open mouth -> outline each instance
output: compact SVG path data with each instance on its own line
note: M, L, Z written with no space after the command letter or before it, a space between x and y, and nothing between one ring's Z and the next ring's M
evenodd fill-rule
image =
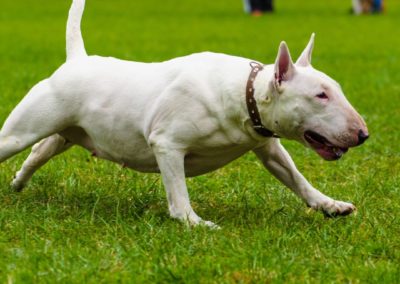
M331 161L336 160L342 157L342 155L348 151L348 148L341 147L334 145L330 142L323 136L315 132L308 130L304 132L304 137L310 146L312 148L323 158L326 160Z

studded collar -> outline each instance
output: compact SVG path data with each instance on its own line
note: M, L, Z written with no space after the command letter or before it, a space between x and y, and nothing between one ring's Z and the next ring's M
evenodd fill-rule
M254 96L255 90L254 86L254 82L256 78L259 71L263 70L264 66L259 63L255 62L250 62L251 69L246 86L246 101L248 113L252 122L252 126L255 131L262 136L267 137L273 137L278 138L279 136L274 133L270 130L265 127L262 123Z

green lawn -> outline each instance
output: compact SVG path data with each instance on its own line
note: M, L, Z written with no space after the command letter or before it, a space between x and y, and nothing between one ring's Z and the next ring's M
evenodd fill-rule
M241 0L150 0L144 1L116 0L88 0L83 23L83 32L88 53L141 61L158 61L205 50L227 53L273 63L281 39L287 42L294 58L300 54L312 32L316 32L313 65L340 82L348 98L368 122L371 137L363 146L352 150L340 161L328 163L322 160L313 152L296 143L283 141L298 167L314 186L334 198L353 202L358 208L357 213L344 218L326 219L321 213L310 211L302 202L264 170L253 154L249 154L216 172L187 180L193 206L199 215L220 225L222 230L214 231L203 228L190 228L169 218L164 190L159 175L140 174L91 157L89 153L76 148L54 159L35 175L27 188L21 193L14 192L8 187L12 177L27 155L27 151L3 163L0 168L0 283L115 283L270 283L400 283L400 128L400 34L399 30L400 2L387 1L387 14L358 17L349 15L350 1L290 0L276 1L277 13L260 18L252 18L242 14ZM65 59L65 24L70 1L25 0L21 1L2 1L0 12L0 122L4 120L12 109L34 84L50 75Z

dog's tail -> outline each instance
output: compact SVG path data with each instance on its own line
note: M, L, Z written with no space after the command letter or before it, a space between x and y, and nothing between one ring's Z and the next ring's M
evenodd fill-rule
M81 21L84 9L85 4L85 0L74 0L70 9L67 23L66 36L66 43L67 61L78 57L87 56L81 32Z

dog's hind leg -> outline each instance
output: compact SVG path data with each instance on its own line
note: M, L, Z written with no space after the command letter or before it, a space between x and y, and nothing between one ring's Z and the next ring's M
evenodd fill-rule
M44 138L52 135L67 127L70 124L72 115L71 112L72 107L64 105L62 100L55 95L47 80L45 80L36 85L11 113L5 122L0 132L0 163ZM68 112L64 111L68 108Z
M266 168L277 178L307 203L307 205L317 210L321 210L324 214L328 216L347 215L356 210L355 206L350 203L335 200L325 195L313 187L302 175L297 169L294 163L289 155L280 143L278 139L271 139L269 143L260 148L255 149L254 151L258 157L263 163Z
M11 184L14 189L20 192L35 172L53 157L65 151L70 148L73 144L65 139L65 138L57 134L53 135L44 139L38 143L33 146L32 151L28 157L24 162L20 170L16 174Z

